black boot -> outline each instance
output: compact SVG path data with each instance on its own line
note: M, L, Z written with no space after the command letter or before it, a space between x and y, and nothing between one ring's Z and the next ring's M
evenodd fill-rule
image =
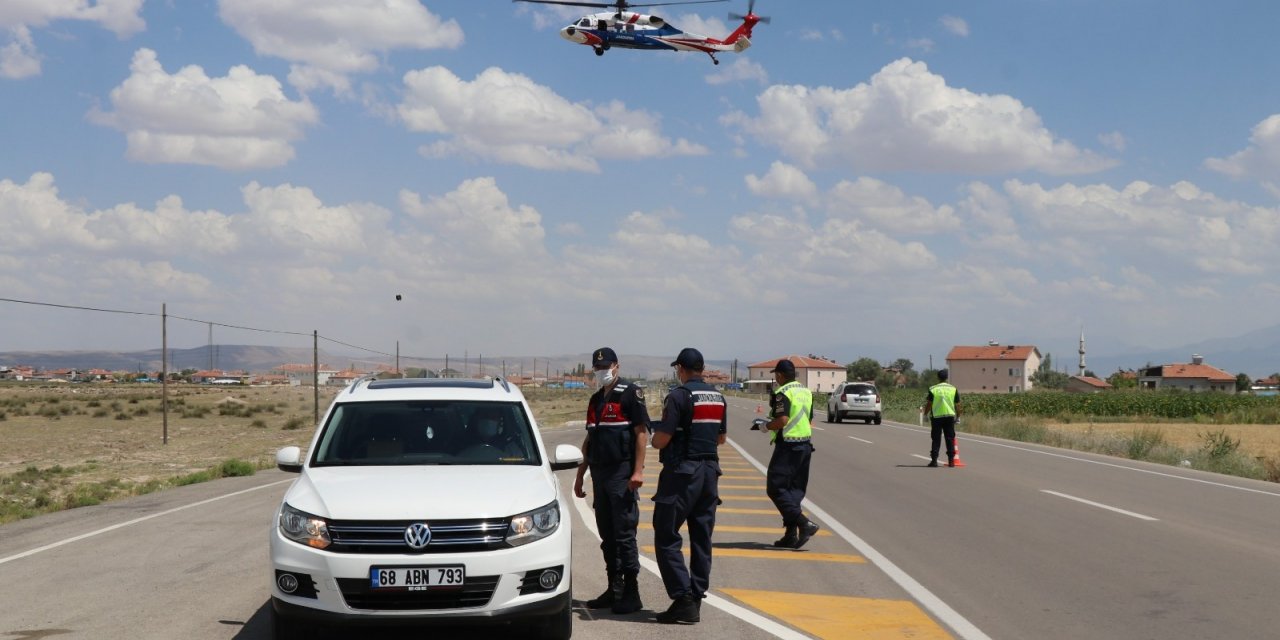
M925 466L933 468L938 467L938 462L936 458L934 458Z
M590 609L596 609L611 608L615 603L622 588L622 584L621 580L617 574L608 573L608 584L605 591L601 595L594 599L590 600L585 603L586 607Z
M795 525L787 525L784 536L773 543L773 546L785 548L794 548L797 539L797 531L798 527Z
M683 596L674 600L667 610L657 614L656 618L659 623L668 624L693 624L700 621L700 613L699 602L691 596Z
M806 518L805 517L799 527L799 534L794 548L799 549L813 536L817 533L820 527L816 524Z
M641 610L643 606L638 589L638 579L636 573L626 573L624 576L623 585L620 597L616 598L611 609L614 614L628 614Z

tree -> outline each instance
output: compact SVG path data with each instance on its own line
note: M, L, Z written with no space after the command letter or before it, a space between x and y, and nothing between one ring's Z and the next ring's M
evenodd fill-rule
M850 363L846 366L847 375L849 380L860 381L871 381L876 379L881 372L882 368L877 360L867 357L862 357L854 362Z
M1085 369L1084 374L1085 377L1089 377L1096 378L1098 377L1095 372L1089 369Z
M1137 382L1136 377L1130 377L1125 371L1117 370L1117 372L1108 377L1105 381L1115 389L1122 389L1137 388Z
M1252 380L1247 373L1239 373L1236 377L1236 388L1237 392L1248 391L1252 385Z
M919 374L917 382L920 387L931 387L939 382L938 374L938 370L934 369L926 369Z
M896 388L898 381L898 374L892 372L887 369L884 369L876 376L875 381L877 387L882 390Z
M1043 389L1064 389L1070 377L1065 373L1052 370L1052 358L1051 354L1046 353L1045 357L1040 364L1036 372L1030 378L1034 386Z
M914 373L913 364L911 360L904 358L898 358L890 366L893 368L898 369L902 374Z

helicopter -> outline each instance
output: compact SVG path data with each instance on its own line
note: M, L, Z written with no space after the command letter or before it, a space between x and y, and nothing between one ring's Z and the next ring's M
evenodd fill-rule
M604 12L585 16L560 30L561 37L574 43L591 46L597 56L603 56L605 52L614 47L629 49L702 52L708 54L716 66L720 63L715 54L721 52L739 53L750 47L753 27L760 23L769 24L772 19L754 14L755 0L749 0L747 15L729 14L730 20L741 20L742 24L732 33L722 40L683 31L658 16L628 11L632 7L647 7L724 2L728 0L692 0L672 2L633 4L623 0L608 3L561 0L512 0L518 2L604 8L613 8L612 12Z

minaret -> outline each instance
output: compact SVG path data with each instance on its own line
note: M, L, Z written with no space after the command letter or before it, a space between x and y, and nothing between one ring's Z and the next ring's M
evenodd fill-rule
M1080 337L1078 354L1079 352L1079 376L1084 376L1086 368L1086 363L1085 356L1086 350L1084 333L1082 325Z

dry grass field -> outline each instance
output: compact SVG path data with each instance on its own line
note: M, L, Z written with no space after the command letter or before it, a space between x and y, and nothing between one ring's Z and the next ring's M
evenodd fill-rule
M1260 457L1280 460L1280 425L1238 424L1164 423L1115 423L1105 422L1089 423L1075 422L1069 423L1049 422L1044 425L1052 430L1076 434L1092 434L1114 435L1124 438L1130 438L1146 430L1158 430L1169 444L1185 450L1195 450L1204 446L1207 434L1225 432L1229 437L1240 441L1240 452L1252 458Z
M309 387L263 387L171 385L169 391L168 444L164 444L160 386L91 384L61 385L0 384L0 523L58 509L87 505L226 475L242 474L274 465L274 452L287 445L307 446L313 434L313 390ZM583 418L590 391L529 389L525 391L536 418L545 429ZM339 389L320 389L321 415ZM227 461L241 461L227 467Z

